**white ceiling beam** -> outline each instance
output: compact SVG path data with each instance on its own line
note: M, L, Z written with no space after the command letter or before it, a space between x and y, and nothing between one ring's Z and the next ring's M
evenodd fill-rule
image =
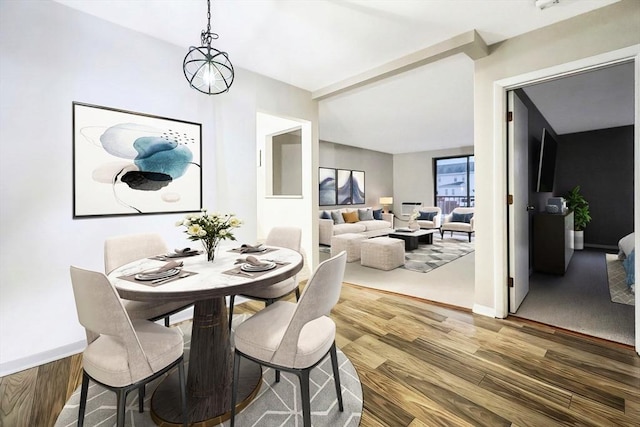
M312 99L319 100L342 93L355 88L425 65L462 52L474 60L488 55L488 47L482 38L476 31L472 30L459 35L434 45L415 52L336 83L312 92Z

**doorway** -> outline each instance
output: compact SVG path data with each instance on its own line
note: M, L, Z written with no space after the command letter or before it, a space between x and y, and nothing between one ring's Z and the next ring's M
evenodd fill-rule
M512 189L519 180L526 179L528 188L528 202L521 207L523 211L522 215L525 216L524 210L532 206L538 210L544 210L546 202L549 197L563 195L567 189L562 189L554 188L554 192L536 193L532 185L532 180L535 181L538 171L529 167L529 171L524 173L521 171L517 174L509 173L509 193L511 199ZM539 80L535 82L538 86L551 82L555 84L562 79L570 79L576 76L581 76L586 73L598 71L603 69L623 66L626 61L627 68L632 70L631 74L632 76L631 81L627 83L624 90L634 94L632 88L636 87L635 92L634 99L638 100L638 95L637 82L634 83L633 75L637 75L637 70L634 74L633 69L638 70L633 58L624 60L617 60L612 63L599 64L592 66L587 70L581 69L572 70L570 73L566 72L561 76L548 75L546 76L539 76ZM515 272L516 267L515 262L518 259L524 259L529 261L527 266L530 273L533 264L527 256L523 256L518 252L518 248L522 246L530 247L532 226L529 224L529 231L525 236L514 239L515 231L513 223L514 215L510 206L508 215L509 219L509 225L507 231L508 240L509 274L509 278L519 274ZM600 273L600 280L607 280L606 266L602 252L595 258L593 252L597 252L597 249L615 251L618 238L613 241L611 241L599 248L591 248L591 252L587 251L577 253L576 257L572 262L575 268L582 264L582 270L592 267L595 261L601 263ZM523 307L524 311L518 310L518 305L519 301L514 301L514 290L512 286L506 290L509 300L509 312L516 315L538 321L542 323L547 323L584 333L589 333L580 328L589 326L580 323L576 326L558 324L550 321L546 322L543 316L531 316L531 310L527 307L527 303L534 300L538 300L538 298L531 298L527 299L521 296L525 301ZM630 215L626 225L631 227L631 232L635 228L632 211L637 212L638 207L636 202L634 207L633 198L637 199L638 192L637 187L638 178L637 167L634 173L634 165L638 165L638 152L633 152L627 160L632 164L625 179L629 183ZM568 285L563 288L563 276L557 277L548 277L535 273L531 276L532 280L532 295L535 284L544 291L548 291L556 286L556 290L567 291ZM633 330L637 317L637 310L632 307L621 307L619 311L626 311L627 314L624 321L627 322L626 339L625 343L630 344L636 343L636 348L638 348L638 334L637 327L635 332L636 336L634 341L633 337L634 333ZM553 120L553 115L547 115L542 110L540 119L534 123L533 129L530 133L529 139L532 139L531 133L535 133L538 127L541 132L544 127L549 126L547 119ZM578 305L578 303L574 304L576 295L580 295L585 292L576 292L573 296L569 295L566 298L567 303L555 312L551 311L550 317L560 311L564 314L569 310ZM629 105L631 121L630 125L631 139L628 143L633 151L634 138L637 144L637 137L633 135L633 128L637 119L634 113L633 101ZM516 89L527 98L527 88L532 85L527 82L512 85L507 93L512 94ZM569 283L573 280L595 280L594 273L581 279L577 279L575 276L567 277L565 284ZM592 176L597 175L602 179L606 180L607 175L592 169L590 172ZM508 165L507 170L513 172L513 160L510 156L507 160ZM529 105L535 105L534 100L527 99ZM602 318L597 327L599 330L604 322ZM593 311L589 314L591 318L598 315ZM522 239L527 239L527 245L522 245ZM593 307L597 304L582 303ZM529 154L536 152L538 150L529 150ZM619 320L612 322L614 328ZM540 136L537 136L537 143L540 144ZM509 128L508 133L513 133L513 129ZM600 203L609 206L613 205L610 203ZM605 156L608 152L604 151L601 155ZM634 174L635 172L635 191L634 188ZM591 335L599 336L600 332ZM638 298L636 294L636 306L638 302ZM607 292L606 299L609 297L607 287ZM555 296L556 303L559 297ZM594 106L598 101L593 101ZM558 132L562 137L563 132ZM505 288L500 291L505 293ZM531 118L531 112L527 115ZM639 132L635 129L635 135ZM616 336L615 332L614 334L608 336ZM508 90L505 84L504 89ZM540 122L545 122L542 126ZM607 335L606 330L603 334ZM609 339L609 337L605 336L603 337ZM584 289L577 288L581 291ZM527 275L527 273L519 273ZM582 310L586 309L582 306ZM515 285L518 285L517 280ZM529 165L532 164L530 160Z

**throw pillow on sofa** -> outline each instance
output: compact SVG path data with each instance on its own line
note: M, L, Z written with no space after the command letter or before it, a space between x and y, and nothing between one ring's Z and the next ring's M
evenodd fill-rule
M355 211L351 211L353 212L346 212L342 213L343 218L345 223L355 223L359 221L358 213Z
M437 212L428 212L420 211L419 214L418 220L422 220L433 221L435 217L437 214Z
M339 211L334 211L330 213L333 220L334 224L342 224L345 222L341 212Z
M360 221L370 220L374 220L373 211L369 208L365 209L358 209L358 217Z
M332 218L329 212L325 211L323 211L320 217L322 219L332 219Z
M383 219L382 214L382 209L376 209L378 210L373 210L373 218L376 220L381 220Z

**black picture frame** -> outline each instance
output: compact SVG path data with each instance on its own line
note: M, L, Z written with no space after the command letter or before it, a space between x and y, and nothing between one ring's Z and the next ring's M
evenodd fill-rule
M200 211L202 206L202 126L198 123L79 102L72 102L73 166L73 218L179 213Z
M319 206L329 206L336 205L337 197L337 170L333 168L329 168L319 167Z

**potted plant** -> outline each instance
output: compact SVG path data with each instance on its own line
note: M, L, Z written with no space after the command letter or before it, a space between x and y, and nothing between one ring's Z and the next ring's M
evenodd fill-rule
M581 250L584 248L584 230L591 219L588 202L580 192L580 186L576 185L567 195L567 206L569 210L573 211L574 215L574 228L575 232L574 249Z

